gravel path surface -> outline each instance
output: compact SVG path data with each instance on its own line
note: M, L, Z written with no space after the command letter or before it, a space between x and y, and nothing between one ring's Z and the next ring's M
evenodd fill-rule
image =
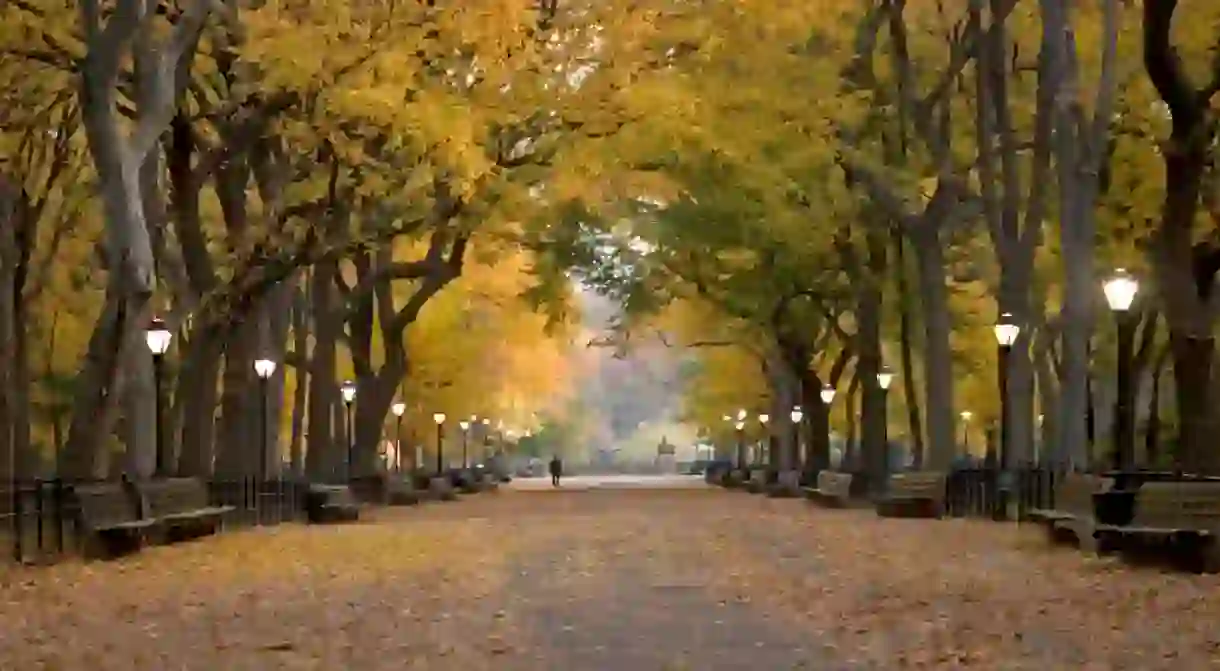
M1220 579L1137 570L1047 545L1037 530L977 521L882 520L865 511L826 511L797 500L780 500L692 487L666 490L599 488L546 494L508 489L452 503L376 511L354 526L268 528L150 550L127 560L36 569L0 569L0 669L174 670L311 669L395 669L629 671L676 669L1113 669L1189 671L1220 667Z

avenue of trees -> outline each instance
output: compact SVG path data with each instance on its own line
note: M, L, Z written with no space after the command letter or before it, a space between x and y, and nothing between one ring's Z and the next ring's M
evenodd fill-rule
M1134 362L1141 464L1215 472L1220 454L1210 445L1216 414L1212 289L1220 257L1217 236L1216 116L1220 73L1216 8L1204 2L1070 3L972 0L939 4L881 0L763 11L718 22L716 44L687 79L695 104L681 124L690 130L665 167L677 194L622 203L603 223L589 276L629 307L622 338L640 330L681 335L674 345L695 348L704 364L700 380L689 388L688 413L724 445L732 445L735 409L771 415L772 464L792 467L792 432L782 428L792 405L802 405L814 470L827 464L829 422L860 444L857 465L880 465L887 434L908 444L917 463L943 470L969 441L977 450L999 419L994 323L1005 312L1022 328L1007 364L1011 463L1052 460L1081 466L1109 464L1115 387L1114 321L1101 294L1102 283L1121 266L1141 281ZM897 374L888 405L875 379L884 367ZM827 384L838 392L830 408L818 394ZM763 431L750 420L752 438Z
M825 464L831 421L860 438L862 463L877 464L886 433L885 400L873 380L884 366L897 373L889 415L924 464L943 469L954 456L961 432L994 424L998 408L992 326L1003 311L1022 325L1007 375L1013 457L1089 461L1107 451L1114 320L1106 319L1099 283L1118 265L1139 276L1138 396L1149 461L1170 459L1190 470L1217 470L1212 284L1220 268L1215 171L1218 8L1205 0L1069 3L1048 0L852 0L695 4L670 0L403 2L176 0L9 0L0 15L0 469L33 474L51 453L67 478L109 473L116 452L130 471L149 473L156 434L166 435L175 474L248 474L285 456L311 476L336 472L348 445L338 383L356 381L354 473L372 469L393 401L405 400L414 430L429 432L432 411L500 417L521 427L543 403L560 407L567 376L560 351L571 318L573 278L618 300L624 309L615 337L660 330L674 348L691 348L705 363L687 405L691 418L721 436L732 429L721 417L740 406L782 417L797 403L805 409L815 469ZM143 331L155 314L176 333L166 363L161 406ZM282 363L272 381L271 453L259 453L261 387L250 362L262 356ZM793 464L791 433L775 432L775 463ZM825 384L840 391L831 408L818 398Z

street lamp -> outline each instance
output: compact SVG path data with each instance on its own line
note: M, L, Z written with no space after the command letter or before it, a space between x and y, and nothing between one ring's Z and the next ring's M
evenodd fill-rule
M1108 304L1116 319L1117 335L1117 384L1115 410L1113 467L1120 472L1133 466L1134 461L1135 423L1133 408L1134 398L1131 370L1134 353L1134 334L1137 318L1136 313L1130 309L1139 290L1139 283L1122 268L1116 270L1114 276L1103 284L1103 290Z
M801 438L801 433L800 429L804 414L800 405L795 405L789 414L793 430L793 440L794 450L800 462L797 469L801 468L808 463L807 455L804 454Z
M465 420L462 420L458 423L462 432L462 466L464 470L468 467L468 434L471 423Z
M973 416L973 412L966 410L968 411L961 411L959 415L962 422L962 428L963 448L965 453L969 456L969 423Z
M438 478L442 476L444 469L443 464L444 460L443 453L443 426L446 419L445 413L441 412L433 413L433 419L437 427L437 431L436 472Z
M738 468L741 470L746 470L745 457L744 432L745 424L744 418L736 421L734 425L737 435Z
M173 335L164 322L158 318L153 318L149 324L145 333L146 343L153 357L154 389L155 454L155 466L154 475L163 476L167 475L167 469L163 431L161 393L162 395L162 363L164 355L169 349Z
M406 404L400 401L392 404L391 410L396 419L396 434L395 438L396 444L395 454L396 468L397 472L401 474L402 470L402 423L406 408Z
M254 491L254 499L256 520L261 524L261 496L264 485L267 481L267 469L270 456L269 444L269 381L277 367L276 361L266 358L260 358L253 361L253 367L260 384L261 410L261 429L259 459L257 470L258 484Z
M353 405L356 395L356 385L350 380L344 382L340 389L346 412L347 433L348 439L346 465L347 475L349 482L352 476L355 439L354 432L354 425L352 413Z
M823 460L818 466L822 468L830 468L830 409L836 396L836 389L829 384L824 385L819 394L823 406L822 410L826 416L827 445ZM842 469L843 465L843 453L840 454L839 468Z
M1020 335L1020 327L1010 313L1005 312L1001 314L994 328L994 332L998 347L997 362L1001 404L1000 411L1000 439L999 470L1002 475L998 494L995 499L994 519L1007 519L1008 484L1006 479L1011 457L1008 387L1009 359L1012 347Z
M759 450L760 453L755 461L761 465L769 465L771 460L770 447L770 436L767 427L770 418L768 414L763 413L758 416L759 423L763 428L763 439L758 442Z
M890 451L888 437L888 390L894 380L894 374L888 366L882 366L876 375L878 386L880 390L881 407L882 451L882 457L881 470L883 483L887 481L890 468ZM865 464L869 459L865 457Z
M269 383L270 379L277 369L277 364L273 359L261 358L253 361L253 367L260 382L262 413L262 432L258 473L260 483L267 481L267 467L270 456L269 445Z

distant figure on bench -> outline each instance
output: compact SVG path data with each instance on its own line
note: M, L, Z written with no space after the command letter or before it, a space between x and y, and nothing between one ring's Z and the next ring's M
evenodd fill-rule
M560 479L562 475L562 462L556 454L549 463L549 470L551 477L553 487L560 487Z

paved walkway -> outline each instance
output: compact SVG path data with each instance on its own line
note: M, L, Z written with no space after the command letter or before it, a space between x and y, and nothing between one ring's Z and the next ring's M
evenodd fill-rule
M589 671L851 669L1206 669L1220 661L1220 580L1126 569L1109 560L1086 559L1071 550L1049 549L1035 531L985 522L882 520L867 512L820 510L798 500L779 500L709 489L595 489L546 495L509 489L456 503L377 511L364 523L340 527L284 526L151 550L120 562L0 572L0 668L251 670L267 669Z

